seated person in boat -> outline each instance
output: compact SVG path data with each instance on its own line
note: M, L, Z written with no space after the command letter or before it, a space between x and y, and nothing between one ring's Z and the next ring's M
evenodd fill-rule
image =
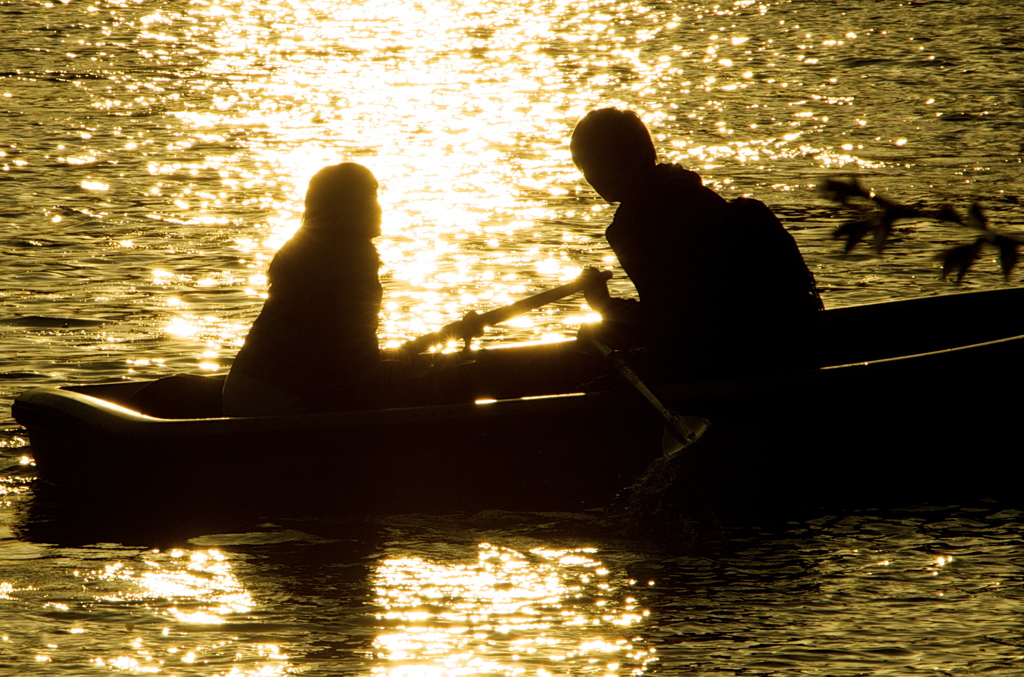
M224 414L231 416L251 416L372 407L380 404L390 371L382 361L376 335L383 292L378 278L379 258L372 239L380 235L381 209L377 200L377 180L367 168L353 162L322 168L309 183L301 226L280 249L269 264L269 295L233 363L223 388Z
M611 298L603 285L591 285L587 302L604 317L604 330L612 344L645 346L677 375L689 378L721 377L770 371L814 364L814 333L822 304L813 279L794 240L767 206L756 200L740 197L729 202L704 185L699 175L673 163L658 163L653 140L641 119L632 112L607 107L587 114L577 125L570 140L573 159L595 191L607 201L620 203L605 236L636 289L640 302Z

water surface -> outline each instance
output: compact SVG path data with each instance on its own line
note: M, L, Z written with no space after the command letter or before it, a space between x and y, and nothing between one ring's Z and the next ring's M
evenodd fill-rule
M610 104L634 108L649 122L662 156L700 171L708 184L729 196L751 195L772 206L798 241L830 307L959 291L940 279L936 251L969 236L953 226L906 221L883 257L861 248L845 258L830 232L846 218L815 190L824 176L855 174L894 199L929 204L982 202L995 228L1024 223L1022 163L1024 8L993 0L942 1L744 0L730 3L617 0L345 2L283 0L34 2L0 2L0 245L6 272L0 291L0 397L5 405L29 386L225 371L260 307L269 257L297 224L305 182L322 165L350 159L370 166L382 183L385 300L381 342L400 342L460 316L557 285L588 265L617 268L601 234L613 212L580 179L566 147L573 122L589 109ZM986 504L800 516L791 523L716 537L622 540L583 515L488 514L440 519L411 516L361 524L275 522L233 535L208 534L176 550L135 543L59 543L19 532L21 510L33 500L30 449L9 413L2 413L3 506L0 515L0 670L11 674L326 675L749 675L1016 674L1022 670L1020 516L1013 506ZM570 298L488 333L482 343L566 339L592 314L580 298ZM989 255L962 286L976 290L1006 285ZM614 293L632 293L621 273L612 282Z

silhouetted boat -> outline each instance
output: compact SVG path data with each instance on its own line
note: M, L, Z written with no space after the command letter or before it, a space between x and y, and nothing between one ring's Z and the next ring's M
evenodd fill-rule
M32 389L19 397L12 408L16 419L27 428L41 481L84 503L113 500L127 512L155 502L199 512L238 509L271 514L432 512L488 509L575 510L606 505L661 455L662 424L637 397L618 389L476 403L272 417L159 419L132 411L132 397L147 383L123 383ZM848 500L909 501L988 496L1017 500L1023 463L1018 427L1021 398L1017 390L1024 367L1024 289L1002 289L836 309L823 312L819 352L823 368L763 377L657 387L659 396L678 413L707 417L712 427L702 439L673 460L686 503L725 510ZM183 397L196 407L216 407L217 381L196 377ZM539 348L506 348L505 364L512 365Z

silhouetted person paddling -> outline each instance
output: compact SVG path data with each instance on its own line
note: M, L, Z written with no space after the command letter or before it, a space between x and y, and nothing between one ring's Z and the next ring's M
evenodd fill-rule
M237 355L222 390L226 416L253 416L357 408L376 405L384 381L377 334L383 287L378 280L379 258L372 239L380 235L381 209L377 200L377 180L367 168L353 162L322 168L309 183L301 226L275 255L268 270L269 296Z
M729 202L703 185L700 176L676 164L658 163L654 144L644 123L632 112L607 107L587 114L577 125L570 140L573 159L593 188L607 201L620 203L605 236L636 288L640 302L611 298L605 286L595 284L587 294L588 303L603 316L606 336L620 345L644 345L678 377L704 378L742 375L812 365L817 312L823 307L812 277L793 239L768 207L754 199L740 198Z

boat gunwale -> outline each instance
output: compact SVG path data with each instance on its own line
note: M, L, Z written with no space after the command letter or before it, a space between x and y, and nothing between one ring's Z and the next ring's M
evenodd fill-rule
M536 413L552 414L551 402L558 402L557 410L564 413L592 409L603 409L614 404L628 404L619 394L607 391L591 393L569 393L502 400L383 409L355 410L255 417L225 417L174 419L153 417L98 397L64 387L42 386L27 391L17 398L12 408L16 419L30 430L36 425L35 418L45 418L51 423L56 419L61 419L72 425L83 425L115 435L140 437L200 434L206 435L281 431L373 428L385 425L407 425L435 420L458 421L524 416Z
M561 411L606 407L610 405L629 406L633 403L616 391L562 393L500 400L482 400L477 402L406 407L250 417L220 417L176 419L154 417L72 388L87 388L91 386L42 386L28 390L18 397L12 408L18 421L33 417L32 411L60 412L62 419L83 421L95 428L106 429L113 433L128 434L140 428L146 428L156 434L185 433L190 428L200 428L202 433L242 431L252 432L300 428L305 430L354 427L370 427L385 424L402 424L441 418L452 420L497 416L517 416L551 408L552 403L557 402ZM652 389L674 400L689 400L743 392L753 392L851 373L906 364L910 361L952 355L1024 340L1024 333L993 340L913 354L823 366L816 368L759 376L666 385Z

